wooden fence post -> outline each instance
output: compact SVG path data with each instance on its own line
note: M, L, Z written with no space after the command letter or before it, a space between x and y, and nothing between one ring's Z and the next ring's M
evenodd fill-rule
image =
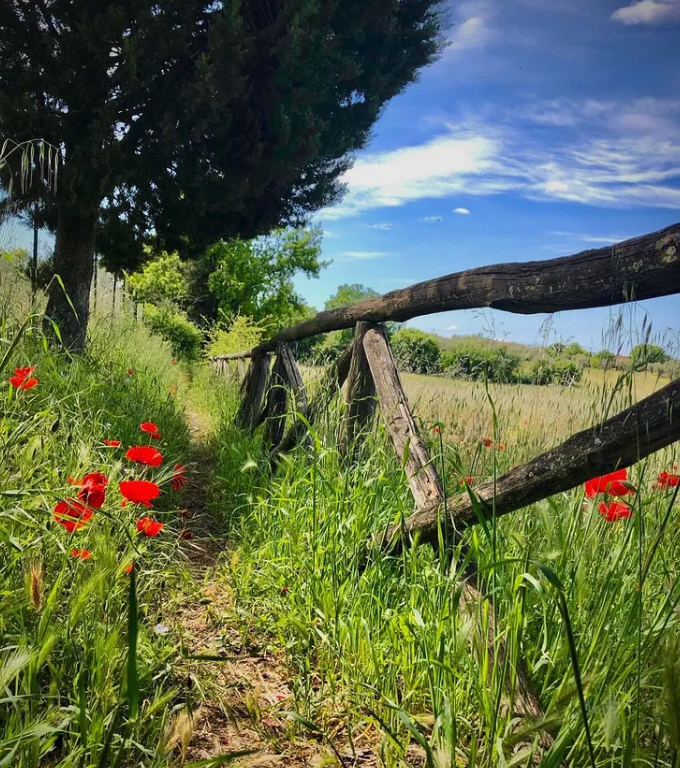
M369 323L361 321L356 324L347 379L347 386L345 398L346 409L341 426L339 446L340 451L343 455L347 455L351 447L373 415L375 408L375 387L364 349L363 344L363 337L367 330L371 327Z
M399 460L405 460L405 471L417 508L422 509L432 505L443 502L444 496L442 485L426 449L419 436L388 344L382 329L373 327L366 331L363 340L363 347L377 392L380 410Z
M290 345L281 345L280 354L282 358L282 364L284 384L288 386L290 394L294 401L295 411L293 415L293 422L284 436L275 448L270 458L273 466L277 461L281 454L295 447L305 433L307 428L304 419L308 418L309 408L306 388Z
M247 429L254 429L260 422L263 399L270 378L270 355L265 355L252 358L241 387L241 403L235 421L237 425Z
M267 402L263 417L266 422L265 433L265 441L270 443L274 449L278 447L284 434L288 400L288 386L293 390L297 390L296 394L306 409L306 396L304 386L292 352L291 345L283 342L277 346L275 363L272 369L271 383L267 396Z

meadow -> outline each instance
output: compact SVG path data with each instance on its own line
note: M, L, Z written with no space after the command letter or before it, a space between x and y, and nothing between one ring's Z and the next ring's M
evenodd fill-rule
M31 366L39 384L25 390L4 383L0 403L0 698L0 766L77 768L290 764L470 766L676 766L680 741L679 582L678 487L655 487L659 472L673 472L680 462L677 444L630 469L629 516L610 523L580 487L466 533L454 548L414 547L392 557L366 546L367 539L414 511L404 472L379 421L358 444L351 463L336 451L341 408L337 401L312 428L310 440L271 469L260 432L249 436L232 424L238 401L238 374L219 378L206 365L174 365L168 346L144 330L122 307L114 318L104 300L94 320L88 352L76 358L48 347L24 282L5 279L0 290L0 378L6 383L16 368ZM591 372L580 386L569 388L491 385L406 375L405 384L421 430L450 495L497 475L666 383L654 375ZM544 708L542 720L523 714L513 704L519 668L524 668ZM151 509L123 503L122 481L153 480L162 492ZM63 499L81 499L93 514L71 533L55 509ZM124 457L136 445L158 448L164 458L157 468ZM477 584L486 599L470 604L464 589L471 559L477 563ZM107 475L102 504L82 481L94 471ZM186 466L187 485L175 482L175 464ZM148 420L160 429L160 440L139 429ZM158 533L138 521L146 516L165 525ZM261 696L274 675L277 694Z

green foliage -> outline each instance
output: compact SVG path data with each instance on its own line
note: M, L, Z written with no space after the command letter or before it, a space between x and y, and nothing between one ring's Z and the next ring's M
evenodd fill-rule
M157 306L146 303L143 307L143 321L150 330L169 342L175 357L190 361L199 359L203 337L201 330L189 320L186 314L171 305Z
M508 352L504 347L488 346L468 344L460 344L442 352L441 359L441 365L446 375L469 380L486 380L499 383L513 383L516 379L520 361L519 357Z
M325 303L325 310L331 310L352 305L362 301L379 295L376 291L359 283L352 284L343 284L338 287L334 295L329 298Z
M227 354L249 349L257 345L262 339L266 333L265 329L257 325L253 319L245 315L238 315L233 321L227 330L218 328L212 332L206 354L210 356Z
M630 357L632 365L636 368L640 368L652 363L662 363L667 362L670 358L668 354L660 346L653 344L638 344L631 350Z
M599 368L606 369L611 368L616 358L616 355L607 349L603 349L593 355L591 359L591 366Z
M162 252L146 263L140 271L126 275L128 288L137 302L158 305L171 303L182 307L188 296L188 266L181 261L178 253Z
M544 359L535 361L531 369L532 373L531 378L532 382L539 385L549 385L572 386L580 381L581 377L581 372L578 366L573 361L563 360L550 360Z
M439 372L441 368L440 350L436 341L431 335L414 328L402 328L391 336L391 346L396 365L402 371L421 374L430 374Z
M322 232L318 227L298 230L278 230L267 237L250 240L233 239L227 242L221 241L211 246L195 266L192 289L195 299L193 313L214 319L220 316L228 322L239 315L246 315L272 332L295 322L305 316L310 310L295 292L292 277L300 272L310 277L317 276L326 263L319 261Z

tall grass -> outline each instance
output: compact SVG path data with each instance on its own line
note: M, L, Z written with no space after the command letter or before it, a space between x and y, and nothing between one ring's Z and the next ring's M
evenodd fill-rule
M168 727L176 708L185 706L188 698L176 672L177 648L153 629L175 597L165 586L181 579L177 538L180 498L168 485L173 462L185 460L188 443L186 420L172 392L181 383L166 346L136 327L129 317L95 316L88 353L75 357L49 348L41 332L40 316L32 313L26 282L3 270L0 297L0 463L0 727L0 765L18 768L108 766L166 766L169 759ZM158 539L139 536L134 523L140 512L131 505L122 509L118 481L151 474L123 458L124 447L144 442L138 424L152 419L162 430L163 466L152 474L164 489L154 514L167 525ZM68 481L94 471L102 471L110 477L106 502L85 527L70 534L53 519L55 503L76 493ZM35 366L39 385L25 391L12 388L6 380L14 367ZM72 556L71 549L90 551L88 561ZM104 438L121 440L121 449L105 447ZM134 562L132 575L125 571Z
M390 558L373 549L365 566L366 540L414 511L402 468L382 427L367 435L353 464L348 465L336 451L339 417L337 408L315 427L308 445L298 448L272 475L258 442L233 428L234 393L225 395L218 444L218 490L212 503L228 527L236 548L224 563L224 577L236 599L236 617L249 632L255 627L284 649L296 671L295 692L298 713L329 735L344 742L380 744L383 761L389 766L418 759L429 764L476 766L519 765L570 765L673 765L676 759L677 678L664 669L664 648L676 647L680 599L678 518L675 493L650 488L660 470L671 470L679 461L676 446L635 467L630 476L637 489L631 519L608 524L580 489L560 494L505 518L467 531L454 551L414 548ZM572 391L530 387L485 387L406 377L435 465L442 468L450 492L462 491L460 478L488 479L546 449L661 383L638 378L613 386L601 380ZM519 667L524 666L544 705L545 723L536 723L508 704ZM486 599L470 606L463 588L473 558ZM552 748L542 746L544 728L556 736ZM442 424L443 442L434 439L433 424ZM219 483L234 490L226 502ZM484 448L483 437L494 438L493 448ZM495 435L490 397L497 415Z

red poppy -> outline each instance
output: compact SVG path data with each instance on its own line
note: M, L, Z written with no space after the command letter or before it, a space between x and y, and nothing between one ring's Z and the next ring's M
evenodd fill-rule
M188 529L184 529L179 533L178 537L183 540L189 540L193 539L193 534Z
M597 494L604 493L617 496L624 496L635 492L622 482L627 480L627 469L623 469L598 477L591 479L585 483L585 493L587 498L594 498Z
M119 486L120 491L125 499L122 506L126 506L128 502L136 504L141 504L149 508L152 507L151 501L160 496L160 489L156 483L144 480L132 480L121 482Z
M144 517L137 520L137 529L140 533L144 533L148 537L156 537L164 527L164 524L149 517Z
M157 449L150 446L138 446L129 448L125 455L126 458L139 463L155 467L160 466L163 460L163 456Z
M185 467L179 464L174 464L174 470L171 480L171 486L173 490L178 491L182 489L186 484Z
M130 574L132 571L134 567L134 562L130 562L124 569L124 573L126 574Z
M491 448L493 445L493 440L487 437L481 439L481 441L482 445L486 448Z
M132 376L135 374L135 370L131 368L127 370L127 374L130 376Z
M441 431L440 427L438 425L434 427L434 431L435 435L439 435Z
M27 367L14 369L14 376L10 377L9 381L12 386L18 389L27 390L37 385L39 382L37 378L31 377L31 374L36 370L35 366L31 366Z
M286 586L283 586L281 589L281 594L284 595L288 594L290 592L290 588Z
M87 560L91 559L91 552L86 549L81 550L77 549L71 549L71 554L74 558L78 559Z
M459 485L463 488L467 485L468 486L472 486L474 482L474 478L470 476L466 476L468 477L461 478Z
M665 489L676 487L680 484L680 475L675 474L664 471L658 475L656 484L654 484L654 488Z
M92 518L93 512L79 501L72 499L67 499L58 503L54 509L54 520L65 528L70 533L83 528L88 521Z
M140 430L146 433L151 434L158 433L159 429L157 425L149 421L140 423Z
M498 450L503 450L505 449L505 445L503 444L498 444L497 447Z
M103 505L105 501L106 489L109 481L107 476L100 472L94 472L86 475L81 481L77 481L70 477L68 480L70 484L80 486L77 496L79 500L96 509L100 509Z
M161 439L161 435L160 432L154 432L156 433L151 433L150 436L151 439L157 440Z
M108 447L115 448L121 447L120 446L122 441L110 439L103 439L103 444Z
M607 522L615 522L622 519L631 517L631 511L628 505L620 502L611 502L607 504L604 501L600 503L598 508L600 513L604 516Z

